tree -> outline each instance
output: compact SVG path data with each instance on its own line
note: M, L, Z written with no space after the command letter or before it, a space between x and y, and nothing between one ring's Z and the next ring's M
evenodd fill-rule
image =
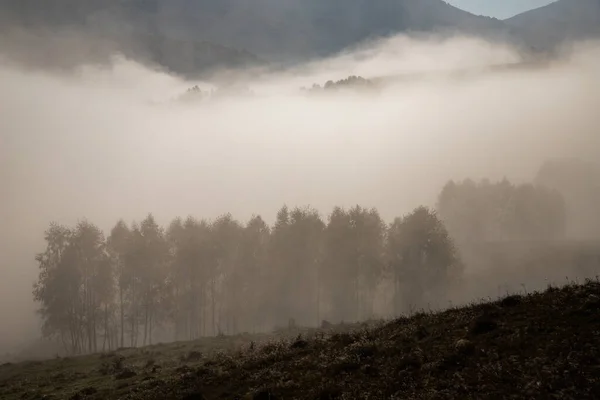
M224 329L228 332L234 332L237 328L237 318L243 300L239 295L242 283L241 279L242 273L239 267L239 245L243 229L240 223L232 218L229 213L216 219L211 226L211 232L212 246L214 250L214 256L212 260L212 268L210 276L211 287L210 291L212 311L213 333L222 333Z
M477 243L488 241L523 240L535 240L559 238L565 236L565 223L566 213L564 200L559 192L540 185L525 184L514 185L505 179L494 184L485 179L478 183L468 180L458 183L451 181L446 184L438 196L437 210L452 236L459 244Z
M119 219L106 241L101 230L85 220L71 229L53 223L46 232L46 250L36 257L40 266L40 277L34 288L34 297L41 305L45 336L59 339L71 353L91 352L100 349L151 344L157 334L169 334L176 340L198 338L205 335L267 329L293 321L305 326L319 324L323 316L340 320L358 320L372 317L375 293L388 265L396 286L395 306L424 301L427 297L441 296L453 278L459 275L460 261L446 230L433 212L421 207L405 218L399 218L387 229L377 210L357 206L347 210L335 207L326 225L317 210L307 207L289 209L284 205L278 212L272 230L260 216L254 216L243 226L228 213L211 222L192 218L173 220L165 232L151 214L139 223L127 224ZM538 204L540 192L527 189L515 204Z
M151 213L140 223L140 228L134 231L134 246L136 246L138 260L141 264L140 286L144 310L144 327L143 346L147 343L152 343L152 331L153 325L159 325L163 316L161 306L165 289L169 256L168 245L162 228L160 228Z
M325 226L317 211L309 207L296 208L291 211L285 206L278 211L275 225L272 232L269 251L272 285L268 288L271 305L270 310L277 325L281 325L291 319L303 323L308 323L319 319L319 301L318 276L321 259L321 240Z
M357 205L348 211L336 207L330 216L325 235L325 261L326 267L325 276L326 286L332 305L332 314L335 319L348 320L358 320L362 318L371 317L373 312L373 297L375 289L383 269L383 261L385 229L385 225L376 209L368 210Z
M268 265L268 249L270 238L270 229L263 219L259 216L253 216L246 225L242 235L239 253L240 264L239 265L240 271L243 275L242 280L242 286L240 294L240 298L244 299L241 312L244 317L243 326L255 332L257 328L265 328L268 321L268 315L262 310L268 310L268 300L265 295L264 284L270 280Z
M112 273L106 247L104 235L98 227L86 221L78 223L71 238L70 246L73 250L72 261L81 279L80 295L82 299L81 304L83 305L82 316L85 326L89 352L97 351L97 333L100 317L105 316L105 339L108 334L108 308L112 302Z
M419 207L411 213L401 218L396 218L389 228L386 244L387 259L391 270L394 282L394 310L396 314L401 310L406 311L410 306L422 307L426 299L435 299L444 297L448 288L461 277L462 269L462 263L452 240L443 224L435 212L425 207Z
M354 315L354 308L355 304L349 299L349 295L354 293L353 282L356 276L356 271L351 270L356 264L353 259L354 250L350 244L351 232L351 223L349 213L339 207L335 207L331 214L326 228L324 242L324 266L322 275L323 285L332 309L330 318L347 321L353 319Z
M320 299L320 290L319 275L322 259L322 241L325 225L316 209L309 207L293 209L291 213L288 228L289 239L292 245L288 254L288 282L283 281L283 286L289 288L287 299L289 310L289 315L303 323L308 324L312 321L319 321Z
M43 321L42 330L43 336L48 338L59 337L68 352L77 353L80 348L80 336L78 314L78 290L79 278L67 254L72 233L68 228L51 222L49 229L45 232L46 250L35 257L40 269L38 280L34 285L33 293L35 301L41 304L39 311Z
M564 237L566 229L566 209L563 197L557 191L541 186L535 186L531 184L525 184L515 188L506 206L509 211L505 220L505 228L509 237L523 240L558 239Z
M124 347L125 311L126 306L125 301L125 294L127 290L128 281L127 280L126 265L131 237L131 232L128 226L123 220L119 220L112 230L110 235L107 240L107 248L112 265L116 280L118 294L119 312L120 347Z
M105 342L109 338L108 313L112 303L112 275L103 233L93 224L83 220L72 230L53 223L46 233L47 250L36 257L41 269L38 281L34 287L34 299L43 304L40 311L44 321L44 335L50 337L58 335L70 352L76 354L85 351L98 351L97 340L100 322L103 317Z

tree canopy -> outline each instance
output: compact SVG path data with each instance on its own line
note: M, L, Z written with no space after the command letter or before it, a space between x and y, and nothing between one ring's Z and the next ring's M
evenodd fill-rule
M33 292L44 321L43 335L61 340L67 350L75 354L127 346L151 344L157 340L185 340L210 335L269 330L293 322L306 326L317 326L323 320L354 321L372 318L375 313L374 301L379 285L392 279L395 284L394 306L397 314L424 305L424 300L444 295L444 291L461 271L459 257L441 221L429 209L421 208L389 225L383 221L377 210L358 206L348 209L335 207L325 222L318 210L308 207L289 208L285 206L278 211L274 225L269 227L260 216L254 216L244 225L228 214L211 221L175 218L165 230L149 214L142 222L129 224L119 219L107 238L94 224L84 221L72 228L51 224L46 233L46 249L36 257L41 271Z
M450 181L444 187L438 197L437 209L441 218L453 237L460 242L502 241L507 240L547 240L563 238L566 233L566 206L562 194L556 190L540 185L529 184L514 185L506 179L493 183L488 180L478 182L468 179L461 182Z

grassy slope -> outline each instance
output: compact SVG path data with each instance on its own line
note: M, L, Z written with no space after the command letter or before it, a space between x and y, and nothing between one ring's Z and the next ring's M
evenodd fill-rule
M336 399L429 399L508 398L573 399L600 398L600 283L589 282L582 286L575 285L522 297L512 296L496 302L476 305L435 314L421 314L383 324L348 325L335 327L329 332L306 331L275 334L204 339L199 341L121 350L115 353L0 366L0 399L105 399L109 398L138 399Z

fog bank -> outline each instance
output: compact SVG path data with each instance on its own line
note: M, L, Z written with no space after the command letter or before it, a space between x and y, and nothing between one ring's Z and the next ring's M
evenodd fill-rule
M85 217L107 231L119 218L140 220L151 211L163 225L173 217L191 215L210 218L229 211L241 221L259 213L270 223L280 205L312 205L325 215L336 205L377 207L387 222L421 204L434 205L437 194L447 179L507 178L514 182L530 181L547 158L568 157L595 160L599 151L600 44L586 43L562 59L541 67L484 72L459 79L434 73L406 82L394 81L376 94L343 93L314 97L303 95L298 88L358 74L368 78L520 62L519 55L504 47L495 47L473 39L457 38L443 41L400 37L283 73L262 75L244 83L256 93L255 98L233 97L209 104L181 103L171 101L196 82L186 82L118 57L110 67L85 66L70 74L57 74L23 68L8 59L0 62L0 221L5 228L0 235L0 267L4 275L0 282L0 351L38 333L31 298L31 286L36 277L35 253L43 250L43 232L51 221L70 224Z

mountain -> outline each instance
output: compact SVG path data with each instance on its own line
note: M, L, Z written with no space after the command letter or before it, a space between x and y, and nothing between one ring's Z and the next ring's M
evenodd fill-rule
M146 21L150 21L161 31L172 36L201 38L228 46L245 49L262 57L275 61L294 61L330 55L368 39L381 37L402 32L460 32L474 34L496 39L509 37L511 31L500 21L484 17L478 17L458 9L440 0L229 0L154 0L152 10L146 9Z
M21 30L11 30L9 34L0 30L0 53L19 63L33 67L57 70L68 70L83 64L107 65L115 54L119 54L142 63L188 78L199 78L219 69L226 68L233 69L265 65L265 61L246 51L224 46L206 41L185 40L154 34L120 35L93 35L75 30L71 28L50 32L46 29L37 29L33 32Z
M141 62L189 78L198 78L215 70L225 68L240 68L265 65L266 61L245 50L221 45L194 35L179 37L166 34L157 30L155 25L149 24L147 2L142 1L114 0L99 1L91 0L83 2L67 0L49 0L41 3L30 0L0 0L0 54L22 64L49 69L69 69L84 64L107 64L116 53Z
M551 50L564 41L600 37L600 0L560 0L547 6L524 13L504 21L470 14L440 0L89 0L84 2L76 0L0 0L0 50L18 59L43 65L76 65L82 62L106 62L112 53L119 52L137 60L156 65L186 77L197 77L208 71L224 67L232 68L262 65L267 63L290 64L334 54L368 40L400 33L458 33L474 35L490 40L504 41L543 51Z
M89 0L84 2L76 0L0 0L0 33L15 26L24 28L26 32L38 32L35 39L29 38L26 45L12 43L13 35L0 35L0 48L26 58L42 57L41 63L75 63L79 60L103 60L116 51L138 60L157 65L187 77L194 77L208 71L223 67L237 68L270 63L291 64L334 54L365 41L399 33L469 34L495 41L505 41L525 47L546 51L565 41L600 36L600 0L560 0L547 6L518 15L505 21L471 14L440 0Z
M558 45L576 40L600 38L600 0L560 0L546 6L523 13L504 21L509 26L518 32L528 43L536 48L545 50L554 48Z
M90 0L85 2L72 0L0 0L0 25L4 31L14 26L45 33L36 35L48 41L51 36L81 51L80 57L99 57L104 60L107 54L117 50L137 59L148 60L186 76L217 66L243 66L260 64L260 58L281 63L289 63L330 55L369 39L382 37L401 32L451 33L458 32L478 35L495 40L504 40L511 37L511 31L499 20L472 15L440 0L155 0ZM72 54L65 55L65 48L61 45L42 52L47 55L57 51L59 63L69 59ZM3 48L15 48L6 44L13 36L4 34L0 43ZM29 43L40 47L43 42L30 39ZM64 36L48 35L59 31Z

